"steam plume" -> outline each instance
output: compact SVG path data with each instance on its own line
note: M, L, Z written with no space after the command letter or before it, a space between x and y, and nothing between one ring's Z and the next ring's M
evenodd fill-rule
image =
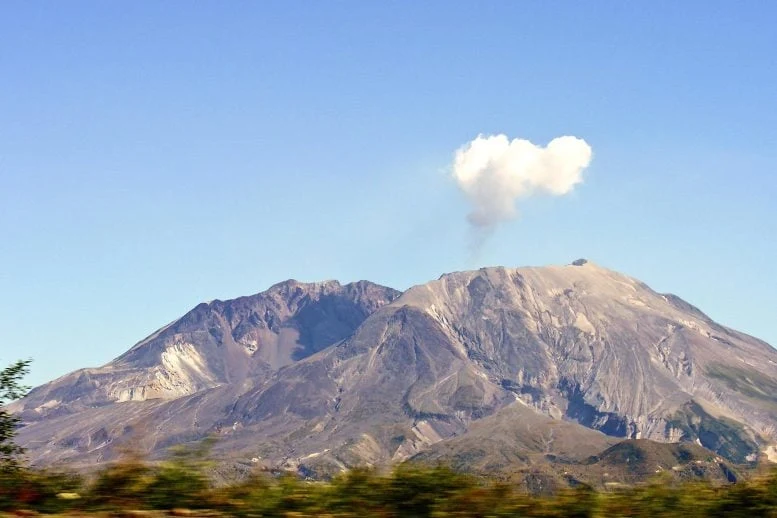
M579 183L583 181L582 172L589 164L592 157L591 147L582 139L571 136L563 136L554 139L544 148L524 139L510 139L504 134L487 136L480 135L456 151L453 166L453 176L459 187L467 197L473 208L467 218L473 226L487 234L499 223L515 218L518 214L516 205L519 199L542 193L561 197L568 193Z

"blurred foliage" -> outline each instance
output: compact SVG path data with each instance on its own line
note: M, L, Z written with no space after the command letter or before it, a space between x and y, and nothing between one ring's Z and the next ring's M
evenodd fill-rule
M80 492L84 486L83 479L77 475L49 472L32 471L19 468L12 471L0 471L0 511L24 509L31 509L44 513L58 513L78 508L80 504ZM71 498L75 495L79 498Z
M498 517L733 517L777 517L777 469L734 484L720 485L698 482L677 484L660 477L649 484L598 491L586 486L563 490L548 496L530 495L516 485L464 475L444 467L426 467L404 464L387 473L365 468L349 470L325 482L305 480L293 474L274 474L258 471L240 483L222 487L213 485L208 475L214 467L207 461L210 441L193 447L174 450L170 458L163 463L151 464L131 456L106 468L88 480L75 475L23 469L4 472L0 477L0 511L30 511L67 514L71 516L163 516L167 515L259 517L282 517L323 516L330 517L475 518Z
M14 442L19 420L18 416L12 414L5 409L6 404L22 397L26 394L29 388L21 385L21 381L28 372L31 360L20 360L0 371L0 473L15 470L19 467L18 457L25 451Z

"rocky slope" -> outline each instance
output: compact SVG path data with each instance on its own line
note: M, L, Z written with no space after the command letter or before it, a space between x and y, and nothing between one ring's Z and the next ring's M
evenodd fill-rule
M579 461L615 443L612 438L696 442L737 463L752 462L763 453L774 455L777 413L777 353L768 344L717 324L680 298L655 292L639 281L583 260L572 265L535 268L491 268L450 274L402 293L364 282L352 285L283 283L253 297L200 305L181 319L159 331L104 368L83 370L40 387L14 407L26 421L20 437L35 462L93 463L115 457L126 444L158 456L170 445L217 433L216 454L230 462L268 465L322 474L359 464L381 464L434 453L451 457L479 442L504 453L503 462L531 463L549 455ZM497 431L484 441L484 429Z
M153 410L169 402L210 400L206 395L215 390L223 392L223 397L229 399L254 386L280 368L312 354L349 336L371 313L400 296L395 290L367 282L359 282L343 286L335 281L305 284L290 280L276 285L257 295L226 301L215 301L200 304L178 320L155 332L115 360L102 367L79 370L36 388L16 406L26 424L38 423L45 436L50 423L57 422L54 447L64 458L111 443L116 436L133 429L133 419L152 419ZM198 411L186 421L194 433L200 428ZM88 434L82 431L92 423L110 422L110 427L97 426ZM223 400L215 402L212 412L222 413ZM157 426L153 444L166 433ZM212 426L209 413L204 422ZM66 427L72 421L74 429Z

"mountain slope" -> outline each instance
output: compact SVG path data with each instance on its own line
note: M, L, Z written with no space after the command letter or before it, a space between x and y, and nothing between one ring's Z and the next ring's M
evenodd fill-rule
M198 306L184 318L156 333L104 368L72 374L37 389L17 406L27 424L20 435L36 461L93 462L114 457L119 445L134 437L152 455L161 455L167 446L215 433L220 437L216 454L236 462L260 462L315 473L325 473L353 465L395 462L425 453L451 458L481 439L494 451L521 450L501 456L519 463L535 454L569 455L563 444L584 443L587 456L612 444L609 437L696 442L737 463L754 461L761 452L774 453L777 413L777 353L768 344L719 325L678 297L656 293L639 281L583 260L572 265L509 269L500 267L448 274L400 294L365 282L356 285L284 283L254 297ZM533 422L539 430L557 429L566 438L547 451L536 451L542 437L505 431ZM484 429L503 430L486 441Z
M406 458L447 437L463 434L473 423L518 400L545 416L573 421L618 438L648 438L660 441L696 441L736 462L752 461L773 442L775 412L767 390L759 389L764 380L775 380L777 354L765 343L715 324L699 311L675 297L655 293L641 282L588 263L577 266L514 269L494 268L451 274L407 291L400 298L373 314L348 340L278 374L266 384L244 394L235 406L234 419L262 429L267 419L315 423L316 432L295 443L310 452L330 451L326 454L375 462Z
M198 409L186 422L193 429L199 428L198 413L210 424L212 413L223 414L224 403L268 377L275 371L349 336L370 314L400 295L395 290L364 281L343 286L335 281L307 284L287 280L259 294L227 301L216 301L200 304L178 320L160 329L105 366L76 371L35 389L13 408L20 412L27 426L26 432L38 428L44 437L50 421L73 414L74 428L67 438L62 432L71 428L60 424L52 442L82 445L70 453L76 456L92 442L90 436L114 438L124 433L115 425L138 411L145 421L154 422L153 409L166 407L165 402L195 395L189 407ZM94 428L91 433L85 433L82 427ZM131 402L148 403L141 405L127 405ZM104 426L99 424L110 416ZM106 426L114 432L107 434ZM222 395L214 398L212 392ZM206 401L214 402L204 407Z

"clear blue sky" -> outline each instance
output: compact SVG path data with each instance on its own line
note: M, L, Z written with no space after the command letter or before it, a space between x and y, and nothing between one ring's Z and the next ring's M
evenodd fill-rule
M777 202L777 2L499 2L78 2L28 2L0 2L0 363L32 356L34 385L79 367L101 365L201 301L255 293L282 279L351 281L364 278L402 288L437 277L443 272L493 265L559 264L585 257L643 280L658 290L677 293L721 322L777 344ZM522 206L522 218L499 227L475 258L468 250L467 204L445 171L456 148L480 133L502 133L542 143L566 133L587 139L596 156L572 196L533 199Z

